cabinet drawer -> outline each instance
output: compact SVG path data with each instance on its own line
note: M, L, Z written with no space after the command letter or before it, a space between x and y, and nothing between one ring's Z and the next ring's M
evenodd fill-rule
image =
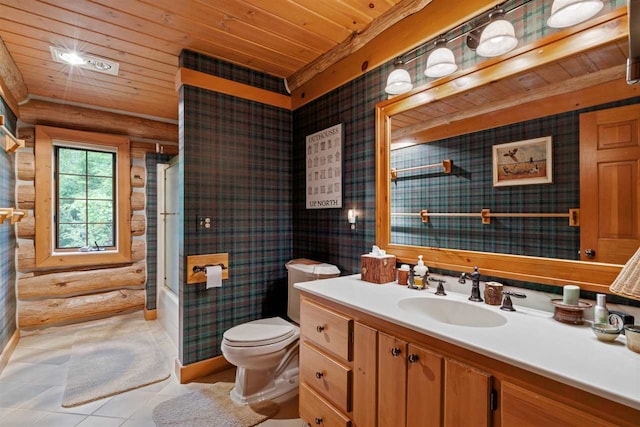
M351 421L332 406L313 390L305 384L301 382L299 392L299 410L301 418L312 426L337 427L351 427Z
M301 325L301 333L307 338L323 348L331 352L348 361L352 361L352 350L351 346L353 326L353 320L347 317L305 300L302 300L300 321Z
M302 380L316 390L339 408L345 412L351 411L351 386L352 372L350 368L343 365L323 354L306 341L304 341L300 349L300 364Z

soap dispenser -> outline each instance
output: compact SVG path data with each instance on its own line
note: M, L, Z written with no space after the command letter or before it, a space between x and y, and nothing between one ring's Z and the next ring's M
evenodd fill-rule
M419 255L417 264L414 268L415 277L414 278L414 285L420 289L424 289L426 286L425 280L428 273L428 266L424 265L423 256Z

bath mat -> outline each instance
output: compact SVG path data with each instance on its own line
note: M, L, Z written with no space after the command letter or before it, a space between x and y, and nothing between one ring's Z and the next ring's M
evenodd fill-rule
M269 401L261 402L255 405L245 406L237 406L229 399L229 393L233 386L233 383L219 382L197 391L168 400L157 405L152 412L153 419L157 426L162 427L180 426L199 427L208 427L212 426L225 427L249 427L254 426L276 415L279 409L276 403Z
M164 380L170 376L169 362L157 345L150 328L142 320L124 326L117 324L88 328L76 333L71 355L62 404L63 407L73 407Z

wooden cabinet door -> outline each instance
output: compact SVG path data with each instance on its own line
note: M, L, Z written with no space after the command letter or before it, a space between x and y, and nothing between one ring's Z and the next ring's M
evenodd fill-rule
M407 343L392 336L379 332L378 359L378 427L402 427L406 426L406 395Z
M516 385L503 381L501 385L501 413L502 427L540 427L555 426L580 427L613 426L613 425L562 403Z
M376 330L360 323L356 322L354 326L353 373L353 405L352 416L353 422L356 427L376 427L377 403L377 377L378 333Z
M440 426L442 422L442 377L443 357L410 343L408 347L407 392L407 425L413 427L433 427Z
M638 191L640 184L638 163L640 159L640 104L591 112L580 115L580 213L581 259L607 263L624 264L640 245ZM589 251L594 251L596 255L591 255Z
M480 427L490 425L491 420L490 403L490 397L492 382L492 376L487 373L457 361L445 359L444 413L444 426L453 427Z

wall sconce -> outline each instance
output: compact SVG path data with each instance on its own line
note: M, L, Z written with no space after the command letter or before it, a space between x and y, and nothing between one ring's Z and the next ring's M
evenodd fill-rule
M563 28L575 25L585 21L596 15L602 9L604 5L601 0L554 0L551 9L551 14L547 21L547 25L552 28Z
M350 209L349 208L347 218L348 216L348 222L350 225L350 229L354 232L357 228L357 223L356 225L357 219L357 214L355 209Z

